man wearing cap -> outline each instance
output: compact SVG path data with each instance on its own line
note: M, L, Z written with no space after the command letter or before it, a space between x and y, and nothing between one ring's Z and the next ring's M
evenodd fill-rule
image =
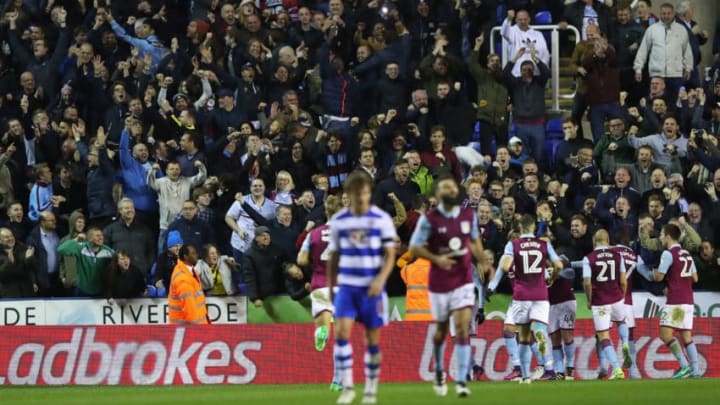
M512 136L508 142L508 149L510 156L510 163L520 165L529 157L523 146L522 140L516 136Z
M274 295L286 294L283 266L291 261L282 248L272 243L270 229L265 226L260 226L255 229L255 236L252 245L245 253L242 258L243 277L248 289L248 299L257 307L262 307L265 300Z
M165 252L160 254L157 260L155 272L153 276L152 283L158 288L167 288L170 284L170 280L173 270L177 263L179 251L183 245L183 241L179 231L172 231L168 233Z
M216 139L222 138L239 129L241 124L247 120L247 115L244 109L242 109L235 105L235 89L223 88L218 93L218 107L213 110L210 117L210 125L212 129L212 136Z
M242 105L240 107L243 113L247 116L248 120L256 121L258 112L259 112L261 100L263 96L263 90L260 84L256 80L256 71L254 65L250 62L246 62L240 69L240 75L241 79L238 83L238 100L241 100Z

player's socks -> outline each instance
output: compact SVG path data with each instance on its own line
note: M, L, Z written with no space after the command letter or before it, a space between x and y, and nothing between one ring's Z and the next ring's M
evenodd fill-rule
M565 359L565 368L574 368L575 358L575 346L574 339L568 343L564 343L563 347Z
M531 351L533 356L536 360L538 366L541 366L545 364L545 359L543 355L539 351L537 342L533 342L530 346Z
M463 384L467 383L467 377L469 365L469 360L471 348L469 343L469 338L457 338L456 341L456 347L455 347L458 366L458 371L457 382Z
M445 342L444 339L440 342L434 342L433 351L433 355L435 363L435 372L443 372L444 368L443 364L444 360Z
M638 379L642 377L637 366L636 357L637 356L636 351L635 341L633 340L629 340L628 344L633 365L631 366L630 371L630 378L634 379Z
M677 339L673 338L673 340L667 345L670 350L679 362L682 369L683 368L688 367L688 362L683 353L680 345Z
M556 365L556 371L559 373L563 373L565 372L563 359L563 353L562 346L554 346L553 349L553 354L554 362Z
M604 339L600 341L600 346L603 353L613 369L614 370L619 368L619 364L618 360L617 355L611 341L608 339Z
M349 389L353 387L353 366L352 347L348 340L340 339L335 340L334 350L335 366L337 370L337 373L340 377L341 383L344 389Z
M685 345L685 350L687 354L689 361L693 371L694 376L700 376L698 361L698 354L696 346L693 340L691 342Z
M505 341L506 347L510 360L512 367L520 367L520 360L518 350L518 345L515 333L505 332L504 330L503 335Z
M608 370L608 366L609 366L607 357L606 357L604 352L601 347L599 339L596 336L596 353L598 357L599 365L600 369L600 373L606 375Z
M629 329L626 323L621 323L617 325L618 334L619 336L622 344L627 344L629 341Z
M366 350L364 359L365 363L365 373L366 383L364 393L367 394L376 395L378 385L380 370L380 365L381 355L379 345L368 345Z
M523 379L530 378L531 376L530 374L532 355L531 345L527 343L519 343L519 352L521 371Z

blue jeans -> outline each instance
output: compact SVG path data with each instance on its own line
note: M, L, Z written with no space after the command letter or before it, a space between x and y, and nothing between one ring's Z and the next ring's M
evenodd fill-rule
M615 118L620 118L622 114L621 108L619 102L611 102L613 103L593 104L590 107L589 117L591 126L594 143L597 143L601 138L604 133L605 125L604 127L605 120L609 120Z
M545 129L544 125L534 125L516 124L516 134L522 141L526 151L529 155L533 157L538 164L539 168L548 166L543 162L543 158L545 135Z

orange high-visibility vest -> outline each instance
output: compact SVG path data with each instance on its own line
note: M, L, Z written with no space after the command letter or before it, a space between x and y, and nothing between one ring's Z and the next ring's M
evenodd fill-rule
M168 297L168 309L169 323L175 325L208 324L207 311L205 300L205 296L200 282L198 278L194 276L192 269L179 259L172 273Z
M407 287L406 298L406 310L405 321L433 321L430 309L430 304L428 296L428 278L431 265L430 260L419 258L413 262L405 265L401 271L401 276Z

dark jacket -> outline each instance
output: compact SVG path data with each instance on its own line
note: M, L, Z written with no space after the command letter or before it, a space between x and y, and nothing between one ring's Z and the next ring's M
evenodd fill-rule
M108 266L103 275L103 282L105 293L105 297L110 298L137 298L142 296L146 288L145 278L143 272L131 262L130 268L127 271L111 270L113 266Z
M180 232L184 245L193 245L197 250L201 249L203 245L210 243L214 243L214 232L208 223L199 219L196 215L193 219L189 220L182 217L172 222L168 227L168 233L174 230L176 230Z
M356 84L355 80L346 72L339 73L333 69L328 59L328 48L324 46L320 61L322 82L322 105L324 114L341 117L351 117L353 113L352 99Z
M633 20L632 20L627 24L623 25L616 23L612 32L612 44L617 52L618 66L620 70L626 70L633 69L633 65L636 53L645 32L645 28ZM628 48L634 44L637 45L634 52Z
M27 246L17 242L13 249L14 262L10 263L9 259L5 254L5 250L0 250L0 298L26 298L34 296L32 275L35 265L35 261L34 257L27 259L25 257Z
M154 235L146 225L141 223L136 219L128 227L122 219L119 219L104 228L104 242L115 251L122 250L128 253L131 259L131 263L139 269L143 274L147 275L155 259L155 255L156 239Z
M296 257L298 252L296 248L296 242L301 231L298 225L297 217L293 217L293 221L289 227L287 227L279 223L277 219L268 220L250 206L247 202L243 202L242 205L243 210L253 219L258 226L265 226L269 228L271 237L273 244L277 245L284 250L288 257Z
M418 185L409 179L402 185L400 185L394 175L382 181L377 185L372 199L372 203L382 209L390 215L393 216L397 215L393 202L387 197L389 193L394 193L403 204L406 210L410 210L412 202L414 199L420 192Z
M698 24L696 21L691 21L689 27L685 22L680 16L676 16L676 22L682 26L687 30L688 38L692 53L693 57L693 61L694 66L698 66L701 61L701 53L700 46L704 45L707 41L707 38L696 34L692 32L692 28Z
M112 162L108 156L105 148L98 149L99 159L99 165L89 170L87 176L87 198L88 210L90 219L101 217L112 216L116 211L116 206L113 200L112 191L114 182L115 172Z
M47 253L43 245L40 227L38 224L30 233L26 241L27 245L34 247L34 252L35 262L34 271L32 275L32 282L38 285L40 289L46 290L46 289L50 288L49 274L47 266ZM60 262L60 256L58 253L57 258L58 267ZM60 238L58 235L58 246ZM59 271L59 269L55 269L55 271Z
M512 71L515 64L509 61L504 70L504 74L509 87L512 98L514 110L514 118L518 120L526 120L524 121L544 119L545 115L545 87L550 75L548 68L541 60L536 64L540 71L540 76L534 76L532 82L526 83L522 78L513 76Z
M285 277L283 266L289 259L281 247L272 242L267 248L260 248L254 241L252 246L243 254L242 265L244 281L247 285L248 297L251 302L259 299L262 300L269 296L287 293L285 286Z
M173 255L168 251L159 256L157 260L156 270L152 280L152 284L155 285L159 281L163 281L163 284L166 289L169 289L170 285L170 279L175 266L177 265L178 257Z

